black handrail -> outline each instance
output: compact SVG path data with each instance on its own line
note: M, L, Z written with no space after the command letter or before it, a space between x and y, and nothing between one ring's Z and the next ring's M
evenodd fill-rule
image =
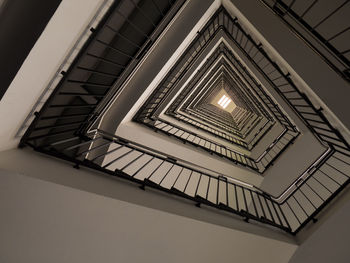
M84 142L76 143L75 139L57 141L44 146L34 147L38 151L68 160L76 164L102 171L109 174L127 179L140 184L142 189L146 186L181 196L194 201L197 205L204 204L242 216L246 221L250 219L271 225L293 234L297 233L307 222L312 220L318 212L350 182L350 177L344 173L350 164L350 154L344 161L344 156L332 153L332 160L328 159L319 163L309 178L299 183L298 188L292 192L288 198L280 204L268 194L253 186L230 178L225 176L176 158L117 136L111 135L102 131L96 130L90 132L88 137L81 138ZM323 169L326 165L338 172L337 176L327 173ZM102 146L107 148L102 154L97 151ZM335 161L346 165L345 169L336 165ZM322 182L318 172L322 173L324 177ZM334 188L333 184L337 184L339 188ZM310 206L315 209L310 211ZM310 215L307 218L304 214ZM328 181L324 181L326 177Z
M190 136L192 133L183 128L164 121L163 119L156 123L157 117L155 114L172 89L180 80L187 70L201 53L204 47L206 47L210 41L220 30L226 30L226 26L237 30L241 34L240 41L241 43L243 36L248 36L238 23L236 19L232 19L224 9L219 9L213 17L207 23L187 49L182 57L178 61L144 104L134 118L134 120L151 128L160 131L177 138L184 142L189 142L206 150L211 153L215 153L223 157L227 158L226 147L214 142L210 142L201 136ZM262 173L273 164L273 163L288 146L293 143L299 132L289 119L282 111L277 104L273 102L256 80L252 77L251 82L258 95L262 95L266 100L266 105L271 109L274 116L287 129L279 139L271 145L274 148L268 148L257 161L248 159L243 154L238 154L238 159L235 155L233 159L230 154L228 158L235 162L246 166ZM218 55L225 49L221 44L208 60L208 64L213 63ZM247 76L251 78L251 74L247 74L247 69L240 63L236 62ZM227 51L227 55L234 59L235 61L239 61L232 53ZM205 114L208 108L201 108L201 114ZM213 115L213 111L203 118L207 121L209 115ZM197 75L202 75L204 71L201 70ZM239 141L234 143L243 146ZM198 81L198 77L194 79L194 83ZM264 67L269 71L272 70L268 67ZM184 134L188 135L187 138L183 138ZM253 39L247 38L247 42ZM160 125L161 129L154 124ZM202 141L206 144L201 145ZM174 109L178 107L178 106L172 108ZM236 39L233 40L237 43Z
M346 80L350 82L350 62L348 57L349 51L349 47L343 47L342 43L348 40L350 27L348 23L349 10L346 6L350 1L345 0L341 3L333 2L327 2L328 5L332 5L332 7L327 6L327 10L323 7L319 0L315 0L306 7L302 1L293 1L289 4L284 0L259 0L280 18L289 28L289 29L301 39L333 69L337 73ZM318 17L317 22L311 22L310 17ZM319 27L327 27L327 33ZM337 23L333 23L336 19ZM338 24L342 21L342 25Z
M331 148L331 154L324 156L318 162L317 166L311 166L308 170L309 176L306 178L294 183L296 189L287 195L281 203L281 207L288 215L293 233L296 233L310 221L315 220L315 216L349 184L349 166L350 149L349 145L338 130L333 127L322 112L322 109L316 109L304 93L300 92L290 78L290 75L283 72L275 62L274 63L264 50L261 44L256 43L250 36L242 31L242 36L240 42L233 38L233 40L237 45L247 56L250 60L265 77L271 85L294 110L318 139L323 144ZM251 48L247 51L241 46L242 42L251 43ZM304 188L308 188L309 194L315 196L316 200L308 197ZM332 173L323 171L325 167L332 168ZM323 175L326 182L322 182L318 177ZM331 190L327 184L335 184ZM347 167L338 167L340 163ZM262 68L261 63L265 63ZM338 166L334 163L338 161ZM242 26L237 25L239 29ZM273 68L272 72L270 68Z
M154 40L158 38L162 31L172 19L174 6L178 11L185 0L178 0L161 6L162 14L152 13L153 23L148 22L143 25L136 25L137 18L145 16L132 0L114 1L96 28L91 28L92 33L77 55L67 71L62 71L62 78L40 111L35 113L35 118L24 135L23 141L30 137L44 141L53 136L60 136L67 137L74 136L76 131L86 129L88 124L95 119L102 105L106 99L119 91L122 83L135 68L139 61L144 55L150 40ZM121 2L130 8L130 15L122 14L119 10ZM130 30L136 33L130 37L122 33L126 30ZM63 129L62 125L71 125L70 130ZM116 26L115 20L119 21ZM153 24L158 24L157 28Z
M242 33L240 40L235 42L239 48L241 43L251 43L252 47L249 52L242 49L252 62L269 81L272 86L294 110L323 145L327 146L329 150L307 169L305 173L294 183L295 188L285 194L283 200L277 199L265 192L243 183L232 182L230 178L214 172L203 171L200 167L194 168L194 164L183 164L172 156L168 156L154 150L116 136L97 130L86 133L76 128L70 118L86 117L86 112L76 110L81 106L81 100L69 106L75 106L75 112L69 111L61 112L56 110L40 116L40 120L49 120L53 118L62 118L67 119L69 123L60 123L54 128L48 123L44 123L40 121L39 130L33 133L33 129L29 130L26 136L22 138L21 145L28 145L41 152L73 162L77 165L81 165L135 182L140 184L142 188L147 186L192 200L198 205L203 204L236 214L248 221L250 219L274 226L293 234L297 233L310 221L350 183L350 146L339 131L334 128L320 109L315 107L305 94L301 92L291 79L289 74L285 74L267 54L262 46L253 41L251 37ZM275 72L273 77L260 67L261 58L249 55L252 52L263 54L263 59L273 66ZM152 162L156 162L156 168L146 171ZM222 16L226 14L221 8ZM68 89L64 92L74 92ZM286 133L293 131L288 129Z
M251 36L241 31L245 34L239 42L233 38L235 43L278 93L290 106L321 143L331 149L330 153L324 156L318 161L316 166L312 165L307 169L308 177L298 179L294 184L295 190L287 194L281 202L281 207L288 216L293 233L299 232L305 225L308 221L315 220L316 215L348 185L349 181L350 147L348 143L337 129L334 128L322 112L322 108L318 109L313 105L307 96L298 89L291 79L289 73L285 74L281 69L268 55L261 44L256 43ZM318 198L318 203L306 195L306 190L300 188L303 186L307 187L309 192ZM248 52L240 45L244 41L252 43L252 47ZM325 167L333 167L332 173L326 172ZM321 173L324 178L322 183L318 177ZM327 184L331 183L335 184L331 190ZM334 164L335 160L338 160L338 165ZM319 193L326 190L327 194ZM339 168L339 162L344 166ZM242 28L238 23L238 27ZM269 68L273 68L272 72Z
M74 139L57 141L40 147L33 146L35 150L73 162L76 168L83 166L90 168L140 184L140 188L150 187L194 201L198 207L202 204L210 206L241 216L245 221L253 220L273 226L290 233L290 230L287 219L278 204L256 187L193 164L162 153L120 137L106 133L100 130L94 130L88 133L88 137L81 137L82 142L76 144ZM102 147L108 148L101 154L97 151Z

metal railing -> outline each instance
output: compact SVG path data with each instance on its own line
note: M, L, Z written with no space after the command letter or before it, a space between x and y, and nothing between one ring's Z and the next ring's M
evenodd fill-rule
M254 186L236 180L218 173L177 158L173 157L117 136L112 135L96 129L83 137L74 137L34 148L38 151L73 162L76 168L83 166L100 171L138 183L141 189L150 187L194 201L198 207L202 204L214 207L241 216L245 221L254 220L276 227L290 233L288 222L278 203ZM98 150L102 148L106 149L102 152Z
M253 170L259 172L259 167L252 158L248 156L237 151L231 149L219 143L199 135L191 131L186 130L181 127L168 122L161 119L157 119L152 123L146 123L147 126L155 130L176 138L184 142L195 146L200 147L205 150L212 154L216 153L215 154L221 157L229 160L235 163L235 164L239 164L252 169Z
M331 147L329 153L314 166L310 167L307 171L305 175L308 178L301 178L294 184L295 188L292 193L284 201L280 203L282 210L287 214L290 226L293 232L298 233L309 221L317 222L316 215L330 202L349 184L350 180L349 167L350 169L350 150L345 153L336 151Z
M237 144L237 140L228 133L212 127L205 123L197 121L196 120L192 118L188 118L187 116L183 115L180 113L173 114L169 113L169 116L173 116L174 117L178 120L180 120L194 127L205 131L213 135L230 143L234 143ZM259 128L249 141L247 143L247 149L249 150L253 149L256 145L263 137L273 126L269 121L266 121L263 125L259 127ZM256 124L257 126L257 121Z
M350 52L348 40L350 36L350 28L348 20L350 13L349 0L340 1L324 1L314 0L310 2L303 1L267 0L261 0L267 7L282 19L285 24L317 54L336 72L346 80L350 82L350 63L349 58Z
M205 106L201 106L196 109L187 109L183 112L192 117L191 119L195 119L200 121L204 123L207 123L213 126L229 132L230 128L225 125L225 121L215 117L220 116L219 112L212 111L212 109L208 108L209 104ZM243 126L242 129L236 128L235 131L241 132L241 137L244 137L241 139L245 144L246 148L249 149L249 145L247 144L246 139L256 126L258 124L263 120L263 118L253 113L247 113L242 116L242 119L238 118L238 121L242 121ZM181 114L183 111L177 111L176 114ZM167 114L170 115L172 114Z
M157 132L161 132L167 135L194 146L199 147L204 150L205 150L211 154L215 154L234 163L236 165L241 165L257 172L263 174L289 146L293 143L296 138L295 133L287 129L286 129L277 137L257 159L252 158L217 142L204 137L197 134L192 131L188 131L181 127L159 118L159 119L147 121L143 124Z
M225 132L212 127L209 125L205 123L197 121L191 118L189 118L182 114L178 112L176 114L174 113L168 113L168 115L184 122L195 127L210 133L211 134L227 141L231 143L238 144L238 142L236 138L232 136L229 132Z
M289 73L284 73L279 67L267 54L261 44L255 42L252 37L243 31L241 26L236 22L236 27L229 26L225 27L232 37L233 40L268 81L271 85L294 110L319 140L322 144L328 146L329 150L317 160L279 197L274 197L267 195L274 200L278 201L287 217L292 233L297 233L310 221L316 221L316 215L350 183L350 149L349 145L338 130L333 127L322 112L322 108L316 109L304 93L300 92L291 79ZM229 21L229 17L221 21ZM271 214L268 219L272 219Z
M194 133L181 127L159 119L155 114L172 90L201 53L203 49L220 30L224 30L238 45L244 44L244 47L248 47L250 52L255 44L257 47L254 57L259 57L260 51L259 47L237 22L237 19L233 19L224 9L219 9L216 13L198 34L195 39L186 50L182 56L144 104L134 118L134 120L156 130L160 130L168 135L187 142L189 142L182 137L184 133L189 135ZM274 116L286 129L262 154L258 159L253 162L241 162L235 158L230 158L232 161L237 162L262 173L273 164L273 163L288 146L292 144L295 139L299 134L297 129L279 107L267 94L258 82L248 74L247 70L231 52L227 51L227 55L234 60L246 77L251 79L249 83L258 96L262 96L267 107L271 109ZM210 141L201 136L197 141L191 137L191 143L204 149L211 153L215 152L221 156L228 156L220 152L225 148L217 142L204 143L204 141ZM214 62L217 56L224 50L224 46L219 46L206 63L210 64ZM261 70L267 70L271 76L277 70L264 63L264 65ZM155 126L157 119L162 123L162 130ZM265 58L263 53L263 57L259 59L259 63L264 62ZM209 109L203 109L202 114L203 114ZM228 27L233 32L227 32ZM206 121L208 116L202 119ZM244 154L238 155L242 158ZM253 42L249 46L248 42ZM177 133L174 136L173 131ZM212 111L209 115L213 115ZM181 99L185 98L182 95ZM260 167L257 170L256 166ZM199 80L195 79L194 82Z
M84 132L70 119L86 115L79 108L83 105L74 103L61 112L59 104L51 104L57 107L42 108L43 113L38 115L38 119L27 132L21 141L21 146L28 145L41 152L73 162L76 167L84 166L132 181L140 184L141 188L150 187L194 201L197 206L204 204L241 216L246 221L253 220L279 228L289 233L296 234L310 221L316 221L316 216L350 183L350 147L339 131L331 124L323 113L321 108L316 108L304 93L299 90L288 74L284 73L278 66L267 54L262 46L253 41L249 35L243 34L235 37L235 42L240 47L242 40L251 50L243 50L251 61L269 81L271 85L294 110L309 129L328 150L315 160L281 196L275 197L255 187L245 183L174 157L110 134L96 130ZM54 127L43 121L57 118L69 120L63 123L56 123ZM75 92L72 86L67 87L64 91L58 88L56 92L63 92L70 93ZM262 54L263 58L253 55L249 56L250 52ZM262 61L269 65L262 69L259 65ZM264 69L273 67L274 74L269 73ZM294 131L287 129L285 135ZM37 132L43 130L42 134Z
M349 184L350 158L350 146L338 130L334 128L323 113L321 108L316 108L309 99L293 82L289 73L284 73L277 63L272 60L264 49L262 45L255 42L250 35L241 30L243 34L239 41L235 38L232 39L236 44L252 63L269 82L271 86L290 106L321 143L328 148L327 152L312 164L281 196L272 198L279 202L287 217L293 233L297 233L311 220L316 221L315 216L332 200ZM246 46L250 44L251 46L248 51L243 48L242 43Z
M35 117L23 137L27 138L40 139L44 142L54 137L71 137L79 130L84 130L89 123L99 115L105 101L119 92L124 81L135 68L139 61L148 50L150 43L156 39L172 18L172 7L179 9L185 0L180 0L173 2L168 2L160 7L153 1L146 1L159 12L146 13L135 1L130 0L114 1L99 23L95 28L90 28L92 33L81 48L68 69L59 73L63 76L39 112L35 112ZM132 32L128 36L124 31ZM124 9L122 13L119 8ZM140 23L141 19L145 23Z
M73 162L76 168L84 166L132 181L139 184L141 189L149 187L177 195L195 202L198 207L202 204L214 207L240 216L246 221L253 220L279 228L289 233L296 234L311 220L316 221L315 216L350 183L349 169L350 165L350 156L333 150L329 151L324 157L319 159L307 172L311 174L307 179L298 181L296 189L289 193L287 198L281 202L276 201L272 196L256 187L194 164L163 153L117 136L111 135L102 131L95 130L84 136L78 136L68 139L60 140L37 147L28 142L35 150ZM101 154L100 148L104 148Z
M86 41L93 32L89 29L96 28L112 4L113 0L104 0L98 9L96 13L85 28L83 33L81 33L77 40L61 64L56 71L54 75L47 85L42 93L38 99L35 103L21 126L18 130L15 136L16 138L22 137L29 126L35 117L35 113L40 111L47 99L52 93L63 76L60 72L66 72L71 65L74 60L75 56L77 55L77 51L79 51L83 48Z

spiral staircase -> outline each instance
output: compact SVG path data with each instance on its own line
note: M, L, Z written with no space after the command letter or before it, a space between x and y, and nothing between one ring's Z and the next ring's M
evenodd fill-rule
M193 203L193 209L213 207L221 213L233 215L232 220L241 220L260 227L297 236L309 225L318 221L324 211L347 189L350 179L349 118L342 111L345 105L331 99L339 92L348 92L349 76L349 51L345 43L349 32L346 17L349 12L349 2L323 4L318 1L305 1L265 0L257 1L261 9L286 30L280 35L264 34L256 21L250 20L256 10L247 11L250 4L237 1L135 0L109 1L100 19L96 19L84 34L89 37L79 39L79 43L63 63L20 129L20 148L28 147L38 152L70 162L75 169L87 169L128 181L146 191L152 189ZM303 63L297 64L298 50L318 59L320 63L308 71L303 69ZM318 91L319 87L309 80L312 76L327 85L334 79L342 85L327 88L330 96ZM292 47L275 44L285 34L299 43ZM314 74L325 69L327 74Z

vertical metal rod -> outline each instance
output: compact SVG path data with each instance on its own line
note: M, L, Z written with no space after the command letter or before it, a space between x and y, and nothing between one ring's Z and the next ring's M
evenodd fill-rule
M89 161L93 162L99 158L100 158L109 154L118 150L124 146L122 145L120 145L120 146L110 151L108 151L105 153L100 154L96 156L91 160Z
M171 187L172 189L174 187L177 181L184 169L184 167L182 167L176 178Z
M112 31L120 37L132 45L138 48L142 48L142 47L135 43L131 40L120 33L112 27L109 25L105 25L105 27Z
M106 141L106 142L100 145L94 147L90 149L89 149L77 154L76 157L80 156L86 153L89 153L97 149L104 147L113 143L112 141Z
M191 172L188 178L187 182L183 191L184 193L186 190L190 180L193 173L192 169Z
M228 206L229 205L228 192L228 182L226 179L226 205Z
M220 179L219 178L215 180L217 180L217 191L216 200L216 204L218 204L219 200L219 191Z
M267 219L266 214L264 208L261 201L261 197L260 194L257 193L258 200L262 211L265 219L266 217Z
M208 199L208 195L210 187L211 178L209 178L209 180L206 194L206 199Z
M250 193L254 208L255 212L257 217L259 217L258 211L256 206L252 191L253 190L248 189Z
M133 177L137 174L145 167L153 160L156 158L154 157L151 158L143 165L136 171L131 175Z
M116 162L133 151L134 151L133 149L129 149L129 151L128 151L117 158L113 160L106 164L107 165L102 166L102 168L105 168Z
M303 18L311 9L318 1L319 0L315 0L304 12L300 17Z
M327 20L338 11L345 5L350 1L348 0L346 0L346 1L333 11L327 16L318 23L313 27L313 31L315 29Z
M349 176L332 165L326 162L325 165L331 166L330 167L338 172L348 178ZM329 178L330 178L339 185L341 185L337 182L332 178L327 175ZM319 168L319 172L320 170L323 174L325 172L322 172Z
M267 200L265 196L263 199L264 200L267 207L270 215L273 222L276 223L271 210L267 202Z
M292 197L296 202L305 214L307 218L308 217L309 217L308 213L306 211L300 203L296 198L294 195Z
M132 22L123 14L120 11L116 10L117 13L125 19L128 23L129 24L137 31L142 35L146 37L148 39L150 39L150 37L145 33L137 26Z
M289 208L293 214L294 216L297 220L300 225L301 225L301 222L297 216L294 211L289 204L288 201L286 203Z
M201 172L199 180L197 184L196 190L194 196L197 196L198 189L201 181L202 175L202 174Z
M146 15L144 11L137 5L139 4L137 4L132 0L130 0L133 4L148 21L152 24L153 28L156 28L156 26L148 15Z
M154 1L155 0L151 0L151 1L161 15L162 16L164 17L164 14L158 6Z
M247 202L245 192L243 187L241 187L242 193L243 193L244 201L247 214L248 213L249 213Z
M323 202L326 200L322 198L310 185L306 182L304 183L319 197L322 201Z
M123 166L120 170L122 171L132 164L138 160L143 156L146 154L144 153L141 154L136 158L127 164Z
M171 165L171 166L163 177L159 183L159 185L160 185L169 173L172 169L174 166L174 164Z
M234 183L234 187L235 195L236 203L237 211L239 211L239 207L238 196L237 191L237 187Z
M336 34L326 40L328 42L334 39L344 33L350 29L350 26L342 30Z
M316 178L315 176L311 177L315 180L321 185L330 193L332 194L332 191L331 191L322 183L317 179Z
M272 206L276 214L278 220L281 226L283 226L283 224L279 215L279 213L278 213L274 203L271 199L270 201Z
M307 196L302 190L300 187L299 190L302 194L309 202L314 208L314 209L318 209L316 207Z
M165 161L165 159L164 161L163 159L161 163L160 161L160 164L156 167L157 168L152 171L152 173L145 179L149 179L161 166L161 164L162 166Z
M281 205L277 204L276 204L278 207L284 219L284 220L286 223L289 229L291 229L291 227L283 211L281 207Z

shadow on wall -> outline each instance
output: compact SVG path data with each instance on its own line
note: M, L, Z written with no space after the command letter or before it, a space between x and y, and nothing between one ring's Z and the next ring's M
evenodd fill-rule
M320 226L318 230L311 235L307 240L300 245L289 262L290 263L307 263L311 262L326 263L332 262L337 263L349 263L349 257L350 231L349 225L350 219L350 192L348 188L344 193L344 205L337 211L325 222Z
M44 0L33 0L29 1L17 0L0 0L0 56L1 60L0 67L0 101L32 48L44 29L61 2L61 0L52 0L48 1Z

